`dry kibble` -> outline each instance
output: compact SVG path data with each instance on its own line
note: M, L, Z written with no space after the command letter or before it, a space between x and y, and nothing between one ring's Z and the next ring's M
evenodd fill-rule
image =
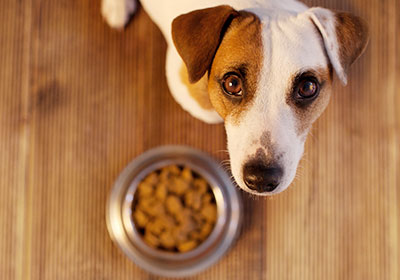
M204 195L203 193L202 199L202 203L205 205L210 203L212 199L212 195L209 193L205 193Z
M178 195L182 195L183 194L188 190L190 186L188 182L181 178L177 177L176 177L172 179L172 180L170 188L170 191Z
M213 227L214 226L209 223L205 223L202 228L200 232L200 234L199 234L201 239L205 239L211 232L213 228Z
M181 201L177 196L173 195L169 195L166 200L166 207L169 212L173 214L179 213L182 209L182 205Z
M193 180L193 176L191 170L187 167L185 167L182 171L181 175L184 180L188 182L191 182Z
M198 240L202 241L203 240L200 232L198 231L193 231L189 233L189 238L192 240Z
M185 193L185 204L195 210L199 210L201 206L202 201L202 197L200 193L194 190L190 190Z
M136 223L139 227L145 227L149 220L148 219L148 218L144 212L140 210L136 210L135 212L134 210L134 219Z
M167 167L166 167L171 173L175 175L179 175L181 171L176 165L171 165Z
M191 211L189 209L185 209L181 212L182 214L180 220L179 220L177 216L177 219L179 222L181 230L187 233L188 233L196 229L196 224L193 219Z
M167 168L163 168L161 171L160 176L160 181L165 183L165 182L169 181L168 180L172 175L168 169Z
M149 215L150 215L151 210L153 206L156 202L156 200L152 197L143 197L139 199L137 206L137 208L141 210L145 213Z
M150 173L145 179L144 182L149 183L147 184L153 185L153 186L157 184L159 180L157 174L154 172Z
M202 225L205 221L205 219L202 214L196 211L194 211L192 216L194 220L197 224L197 226L198 224L200 228Z
M158 247L160 243L158 238L153 234L147 231L146 230L144 237L144 241L145 239L146 243L153 247Z
M164 204L163 204L155 199L155 202L150 205L146 210L147 213L151 216L156 217L164 215L165 211L165 209Z
M193 240L189 240L189 241L184 242L178 245L178 250L181 252L186 252L191 250L195 248L197 245L198 244L197 241Z
M187 237L188 237L186 232L179 227L172 229L172 234L174 239L176 243L176 244L180 244L186 241L187 241Z
M193 183L195 187L201 194L205 194L207 192L208 186L207 182L203 179L199 178L196 178Z
M164 228L164 226L162 222L161 222L159 218L155 219L155 220L148 223L145 228L146 230L146 232L150 232L156 236L160 235Z
M195 248L207 238L213 230L217 217L217 209L211 187L206 180L193 171L188 167L181 168L175 165L171 165L162 168L147 175L143 181L139 183L135 196L133 208L133 219L137 227L142 229L144 241L151 247L169 251L180 252L186 252Z
M155 195L158 200L162 202L164 202L166 198L167 194L167 188L165 184L164 183L160 183L156 188Z
M172 248L176 246L175 241L173 236L170 231L166 231L162 233L161 232L160 238L160 242L163 247L167 249L174 249Z
M165 229L170 230L177 225L174 218L167 214L164 215L160 216L160 218L157 218L160 220L163 225Z
M175 219L176 219L179 224L180 222L180 224L184 222L184 220L186 220L190 218L191 218L191 214L192 214L189 208L181 208L183 209L175 214Z
M153 193L153 186L150 184L146 182L141 182L138 186L137 192L138 192L139 197L147 197L152 195Z
M216 221L217 212L216 205L214 204L208 204L203 207L200 212L207 221L213 223Z

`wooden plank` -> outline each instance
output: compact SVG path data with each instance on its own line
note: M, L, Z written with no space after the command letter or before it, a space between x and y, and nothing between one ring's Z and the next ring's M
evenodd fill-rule
M185 144L204 150L219 160L227 160L225 131L222 125L207 125L192 118L178 106L169 94L164 75L166 45L161 34L141 8L124 32L113 31L101 20L98 2L34 0L0 2L0 15L6 24L0 26L0 57L3 66L0 70L0 222L2 226L0 238L0 279L162 279L144 272L126 258L110 240L105 225L105 203L113 182L127 163L145 150L164 144ZM256 199L245 195L245 219L243 232L237 243L220 262L193 279L399 279L400 231L399 183L400 97L398 89L400 77L399 1L353 1L306 0L310 4L350 11L367 19L371 30L371 41L366 53L352 68L346 89L337 83L328 109L317 122L306 145L306 154L294 184L284 194L268 199Z
M29 122L28 99L29 76L30 22L30 1L5 1L0 4L0 17L2 21L0 28L0 59L1 63L0 72L0 224L1 228L0 239L0 278L5 279L20 279L22 275L21 268L25 260L26 221L25 216L27 169L29 146Z

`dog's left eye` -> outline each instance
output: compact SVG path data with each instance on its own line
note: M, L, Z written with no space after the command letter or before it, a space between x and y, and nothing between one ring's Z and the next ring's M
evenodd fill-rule
M306 78L302 80L301 80L298 85L297 88L297 92L298 98L305 99L310 99L315 97L319 92L319 85L317 81L314 80L316 79L310 78Z
M222 86L226 94L227 94L234 97L241 97L242 95L242 82L240 77L236 74L232 73L229 73L225 75L222 81Z

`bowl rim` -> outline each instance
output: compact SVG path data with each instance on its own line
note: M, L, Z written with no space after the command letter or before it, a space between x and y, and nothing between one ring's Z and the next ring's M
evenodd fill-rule
M171 277L181 277L193 275L207 268L217 262L228 250L235 241L239 235L243 217L242 211L243 209L242 200L238 190L233 184L228 175L212 157L202 151L186 146L169 145L161 146L148 150L134 159L125 167L116 180L112 188L107 202L106 213L107 227L112 240L130 259L140 267L156 275ZM133 188L132 183L141 174L145 176L143 171L154 163L166 161L170 156L173 161L169 164L176 164L176 159L191 159L189 167L206 179L212 187L215 196L214 188L220 191L225 215L222 220L219 216L212 232L196 249L183 253L173 253L173 258L168 258L172 253L164 252L151 248L142 239L141 241L149 250L145 250L132 239L126 227L128 221L123 222L123 206L129 192ZM202 162L205 174L198 172L199 168L192 166L201 165ZM216 231L218 221L223 226L220 231ZM147 174L156 169L148 168ZM222 206L218 204L216 196L217 208ZM133 193L129 199L133 200ZM185 259L187 264L183 265ZM214 234L213 239L210 238Z

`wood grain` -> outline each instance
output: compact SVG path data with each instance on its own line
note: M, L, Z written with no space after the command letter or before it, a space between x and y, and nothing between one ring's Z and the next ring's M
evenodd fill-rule
M161 279L143 271L127 259L110 240L105 223L105 203L113 182L127 163L147 149L166 144L185 144L204 150L219 160L227 159L225 131L222 125L207 125L191 117L175 103L168 91L164 75L166 45L160 32L141 8L123 32L110 29L101 18L98 1L21 0L0 2L0 62L0 218L0 279ZM400 179L400 109L400 16L400 2L395 0L352 1L306 0L307 4L349 11L366 19L370 25L371 39L365 54L352 68L347 88L335 83L331 102L323 116L318 120L307 142L305 156L294 184L284 193L268 199L251 198L245 194L245 221L242 235L237 243L219 263L192 279L400 279Z

